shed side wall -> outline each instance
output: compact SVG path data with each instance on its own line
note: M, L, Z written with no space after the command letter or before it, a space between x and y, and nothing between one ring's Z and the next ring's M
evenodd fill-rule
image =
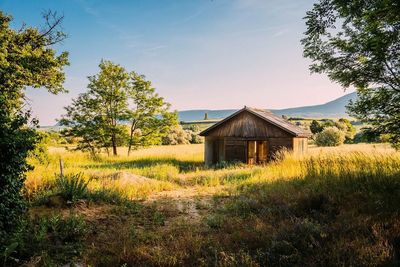
M292 150L293 148L293 139L295 138L270 138L269 140L268 138L269 146L269 158L274 158L277 152L283 149Z

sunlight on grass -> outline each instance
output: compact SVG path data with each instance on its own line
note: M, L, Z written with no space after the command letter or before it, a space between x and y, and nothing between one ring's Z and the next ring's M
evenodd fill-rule
M96 159L90 158L88 154L75 151L68 151L62 148L49 148L50 158L48 164L39 164L32 160L35 169L28 173L28 178L25 184L25 195L30 199L40 192L53 189L55 180L59 172L59 159L64 161L65 174L71 174L82 173L84 178L89 182L88 187L91 190L107 189L115 191L131 199L143 198L152 193L191 186L201 186L205 187L220 186L230 187L234 186L297 179L308 177L334 177L340 174L346 176L360 176L398 173L400 168L400 153L393 150L387 145L373 145L361 144L359 145L346 145L336 148L328 148L310 147L309 153L303 156L299 156L286 153L282 160L270 163L264 166L257 166L237 165L221 169L208 169L203 166L203 145L158 146L135 151L128 157L124 147L119 150L120 156L112 157L102 154ZM116 174L130 177L121 179Z

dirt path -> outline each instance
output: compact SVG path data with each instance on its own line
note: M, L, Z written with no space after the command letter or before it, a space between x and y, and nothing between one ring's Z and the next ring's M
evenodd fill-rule
M204 216L212 207L213 196L219 192L221 192L221 187L189 187L180 189L167 191L158 192L151 195L142 203L146 205L154 205L161 213L171 214L164 223L166 227L173 225L177 222L185 222L193 224L201 223L201 221Z

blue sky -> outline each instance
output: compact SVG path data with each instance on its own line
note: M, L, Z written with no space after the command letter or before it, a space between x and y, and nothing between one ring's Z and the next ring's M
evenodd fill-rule
M310 75L308 68L308 60L303 58L300 40L305 29L303 18L306 11L311 8L314 0L135 0L127 1L71 0L0 0L0 9L14 17L13 27L19 27L24 21L29 25L41 26L42 22L41 13L49 9L63 13L65 17L63 27L69 38L55 48L59 51L65 50L70 52L70 66L66 68L66 87L70 93L54 96L43 90L28 89L28 95L34 113L40 120L40 125L52 125L63 112L63 107L69 104L74 97L86 90L87 76L97 73L100 60L106 58L122 65L129 71L133 70L144 75L151 80L159 93L178 110L205 108L210 109L240 108L245 105L263 108L281 108L323 103L345 94L339 86L330 82L324 75Z

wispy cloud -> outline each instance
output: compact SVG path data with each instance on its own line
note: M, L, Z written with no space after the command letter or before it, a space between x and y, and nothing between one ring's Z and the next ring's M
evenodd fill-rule
M157 46L151 47L141 50L144 52L150 52L162 49L168 46L164 45L159 45Z
M245 10L245 9L265 11L269 13L286 12L291 12L301 10L300 6L304 5L304 2L300 1L286 0L267 0L269 1L263 0L236 0L234 3L234 7L237 9L241 9Z
M284 29L280 30L276 32L271 36L275 37L278 37L284 35L288 32L289 32L289 29Z
M171 26L175 26L186 23L202 15L208 8L209 7L207 7L200 9L195 12L172 23Z
M149 43L143 41L144 37L144 34L136 34L138 33L133 34L125 30L120 26L109 21L104 19L101 13L101 11L96 8L92 5L86 0L75 0L85 13L86 13L93 17L98 24L105 27L110 30L114 32L118 38L122 41L125 47L130 48L137 48L137 52L138 51L145 53L150 53L154 54L156 50L157 51L167 46L164 45Z
M92 6L90 5L88 1L84 0L75 0L76 3L88 14L92 16L98 17L99 15L98 11Z
M271 27L258 28L243 30L230 33L228 34L232 37L241 37L244 35L248 35L260 33L267 32L271 32L275 31L280 30L281 27L279 26L269 26Z

